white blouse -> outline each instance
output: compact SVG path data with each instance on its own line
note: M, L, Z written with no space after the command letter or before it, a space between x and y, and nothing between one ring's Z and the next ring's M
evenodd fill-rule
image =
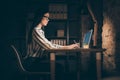
M45 36L44 33L45 32L41 29L34 28L33 32L32 33L32 40L31 44L28 45L27 56L28 58L28 56L31 57L40 57L44 55L45 53L43 52L47 49L57 49L63 47L60 45L51 43Z

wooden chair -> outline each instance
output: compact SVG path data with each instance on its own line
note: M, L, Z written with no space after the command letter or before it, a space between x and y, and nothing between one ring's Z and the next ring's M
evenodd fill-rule
M32 76L35 77L35 76L39 77L40 80L50 80L50 72L33 72L26 70L24 66L23 65L23 61L22 63L23 59L23 58L19 51L18 51L14 45L11 45L12 50L14 51L13 54L15 57L16 62L17 64L17 68L20 73L20 75L22 75L25 80L28 80L30 76L31 78Z

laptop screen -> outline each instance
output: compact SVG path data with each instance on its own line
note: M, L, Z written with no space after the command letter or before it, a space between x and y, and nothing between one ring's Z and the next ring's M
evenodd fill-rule
M84 46L89 47L90 42L93 30L92 29L90 30L86 33L85 34L83 40L82 47L84 48L86 47Z

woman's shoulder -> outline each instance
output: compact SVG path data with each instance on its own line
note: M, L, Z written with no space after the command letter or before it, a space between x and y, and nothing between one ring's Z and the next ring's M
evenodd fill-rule
M43 34L45 32L41 29L35 28L33 29L33 33L39 34Z
M35 27L33 30L34 31L38 31L43 32L43 30Z
M33 28L36 30L43 30L41 28L35 27Z

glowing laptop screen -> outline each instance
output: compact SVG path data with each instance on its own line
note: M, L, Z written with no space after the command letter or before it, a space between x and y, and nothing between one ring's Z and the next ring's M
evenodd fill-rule
M83 46L86 45L88 45L89 46L92 34L93 30L92 29L90 30L86 33L85 34L83 40Z

